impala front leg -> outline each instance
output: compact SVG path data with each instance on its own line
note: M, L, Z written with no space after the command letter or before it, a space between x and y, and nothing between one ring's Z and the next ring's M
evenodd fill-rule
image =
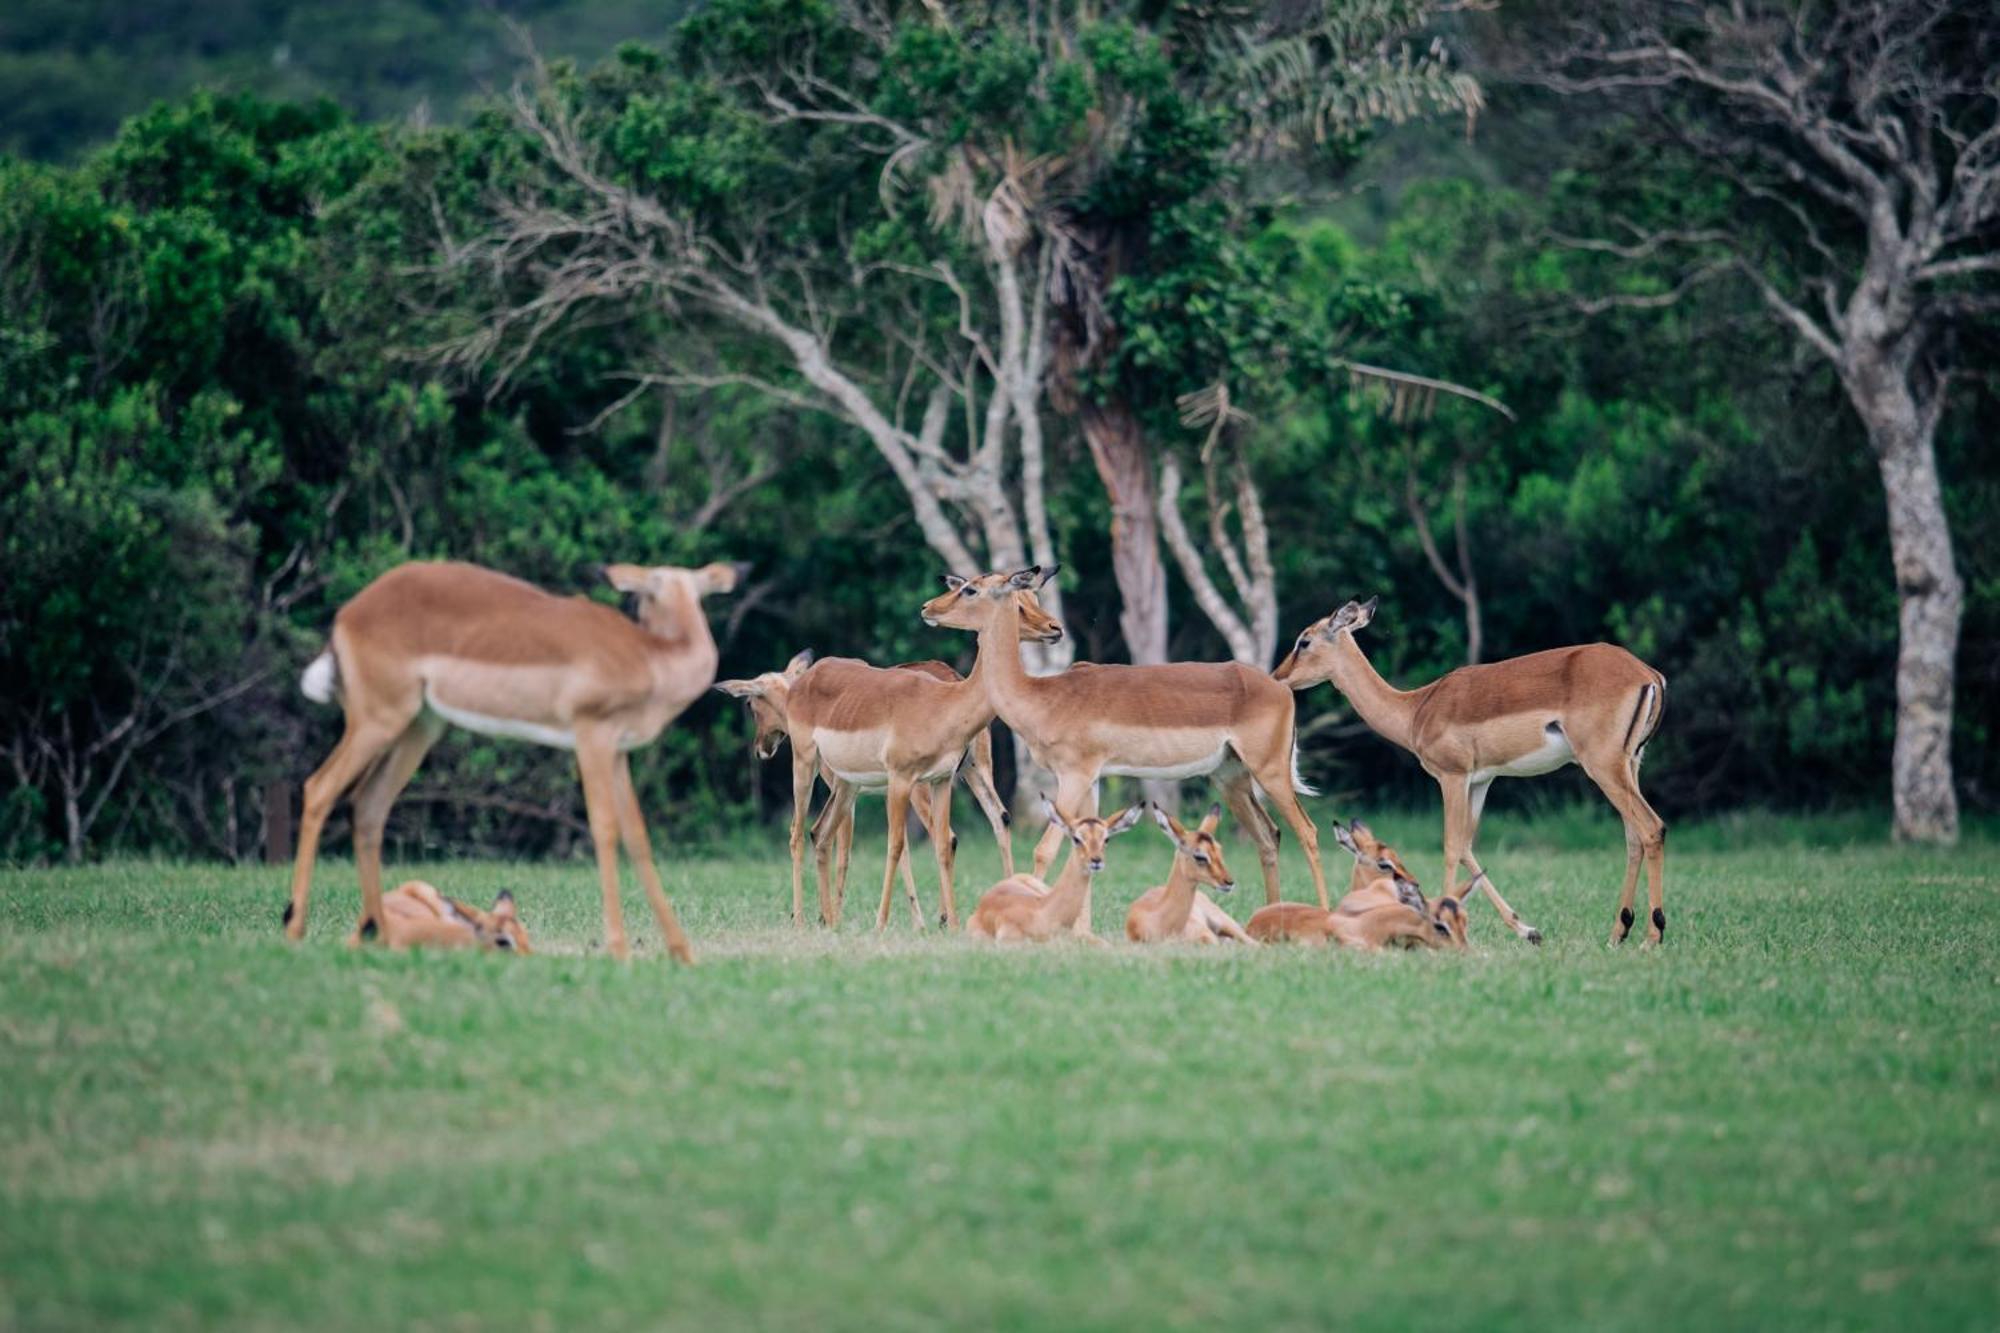
M817 769L816 756L806 754L806 748L795 740L793 744L793 786L794 808L789 835L792 869L791 921L795 927L803 926L803 886L806 821ZM822 924L831 924L825 875L817 876Z
M908 817L911 798L911 781L899 775L891 774L887 791L887 857L876 926L878 931L886 930L898 867L906 851ZM914 887L911 895L914 902Z
M616 814L627 856L634 866L641 880L670 955L682 964L692 964L694 960L690 942L665 891L653 857L649 839L630 773L628 753L621 751L616 754L614 769L614 790Z
M607 951L616 959L629 958L629 948L619 895L618 838L613 753L611 744L578 735L576 753L590 831L599 873Z

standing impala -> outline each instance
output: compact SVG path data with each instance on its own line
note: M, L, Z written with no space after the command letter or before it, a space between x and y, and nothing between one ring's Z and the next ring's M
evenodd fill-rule
M1378 598L1350 602L1306 630L1273 675L1296 690L1330 679L1373 730L1416 755L1443 793L1445 837L1445 896L1455 898L1459 865L1463 864L1514 933L1535 944L1542 937L1505 902L1471 851L1488 790L1499 776L1533 777L1577 762L1604 793L1624 821L1628 859L1612 943L1623 942L1634 922L1633 905L1641 860L1646 864L1651 911L1649 941L1662 941L1666 925L1663 907L1664 824L1639 792L1638 772L1643 752L1661 722L1665 677L1622 648L1601 643L1550 650L1491 664L1463 667L1417 690L1399 691L1378 676L1355 641L1355 633L1372 621Z
M1034 567L1011 574L991 573L969 580L946 574L947 592L924 604L920 613L927 624L976 631L994 711L1027 744L1033 759L1055 775L1059 808L1094 813L1097 781L1105 775L1177 779L1222 772L1223 795L1258 842L1270 819L1255 807L1253 784L1277 807L1305 849L1322 908L1329 902L1315 827L1297 801L1294 790L1307 791L1294 772L1294 701L1289 690L1267 674L1238 663L1187 663L1143 666L1078 664L1055 676L1029 676L1019 658L1020 619L1010 594L1042 585L1057 572ZM1062 835L1054 826L1036 848L1035 873L1044 874ZM1275 835L1265 865L1267 898L1277 900ZM1078 933L1090 930L1087 890Z
M717 563L694 569L613 565L604 574L613 587L638 598L638 622L583 597L558 597L510 576L463 563L410 563L382 575L339 609L327 648L304 672L301 690L316 702L340 701L347 725L340 743L307 782L285 927L290 939L303 938L313 869L324 822L337 799L353 791L355 853L363 900L358 934L372 939L382 919L380 849L389 808L448 724L573 751L577 759L601 883L607 948L618 959L628 956L616 857L621 836L674 958L692 963L690 944L662 887L630 775L629 751L650 742L712 683L719 655L701 607L702 596L734 590L744 567Z
M814 663L789 683L787 709L793 756L794 816L791 836L796 859L814 780L823 768L835 777L833 800L851 802L857 790L884 790L887 797L888 843L877 929L886 927L896 871L904 854L913 789L922 784L943 788L929 797L927 826L939 864L945 924L956 927L949 786L970 744L990 727L995 715L986 678L1004 665L992 662L983 645L969 676L947 680L917 669L875 667L855 659L827 658ZM1006 653L1019 671L1018 627L1025 624L1034 640L1050 644L1061 638L1063 627L1043 610L1025 584L1006 598L1018 636ZM824 841L816 858L823 920L838 922L838 907L828 892ZM833 827L846 815L837 811Z
M768 761L790 737L789 695L791 686L812 663L810 651L798 653L782 672L768 672L749 679L720 681L713 688L748 703L755 724L754 753ZM833 916L822 924L837 925L845 888L853 827L853 789L821 762L820 776L831 793L811 831L818 861L825 861L828 850L837 846L838 860L832 888ZM966 751L961 775L988 819L999 847L1004 876L1015 872L1008 830L1009 816L994 784L991 726L976 733ZM803 811L795 810L792 841L792 924L803 924ZM949 799L949 790L920 783L912 787L912 805L927 831L934 827L933 799ZM950 683L963 678L945 662L931 660L898 664L894 669L914 671ZM914 883L907 852L899 865L908 895L915 901ZM1035 613L1054 625L1037 607Z

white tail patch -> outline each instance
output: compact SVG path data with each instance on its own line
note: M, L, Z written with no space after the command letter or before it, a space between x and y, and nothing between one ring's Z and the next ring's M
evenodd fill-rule
M323 651L304 671L300 680L300 688L303 695L314 703L327 704L334 702L337 685L337 663L331 651Z
M1306 796L1319 796L1318 791L1304 780L1299 768L1299 752L1295 738L1291 750L1291 780L1294 791L1298 794Z

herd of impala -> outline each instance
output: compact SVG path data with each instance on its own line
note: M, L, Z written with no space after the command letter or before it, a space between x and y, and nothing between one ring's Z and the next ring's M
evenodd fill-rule
M354 940L529 948L510 896L483 912L415 881L383 893L380 849L389 808L448 724L575 752L601 884L607 948L627 957L617 855L621 841L674 958L692 962L692 949L656 870L629 768L631 750L647 744L710 685L750 704L761 759L790 742L793 770L791 919L803 923L805 840L812 837L820 921L841 919L857 792L886 794L888 841L876 927L887 926L899 872L915 922L924 925L905 841L910 812L924 825L937 858L944 923L957 927L950 789L961 771L993 827L1006 877L983 894L963 923L967 933L1001 941L1076 937L1092 943L1090 896L1110 839L1150 819L1174 845L1170 875L1131 904L1125 927L1130 940L1464 948L1467 938L1461 867L1517 936L1539 942L1476 861L1472 845L1492 780L1580 765L1621 815L1628 858L1612 942L1628 936L1642 864L1650 893L1649 941L1663 940L1664 825L1638 789L1639 763L1662 718L1665 678L1619 646L1591 643L1458 670L1413 691L1383 681L1355 640L1377 605L1351 601L1305 631L1273 672L1238 664L1079 665L1046 677L1025 670L1020 644L1063 636L1036 598L1055 568L944 578L946 590L919 608L925 624L975 633L977 656L965 677L939 661L885 667L800 653L781 671L715 684L718 651L700 601L736 588L743 567L606 567L605 578L637 602L636 621L586 597L560 597L501 573L462 563L409 563L382 575L338 611L327 647L303 673L302 692L344 710L344 736L307 782L285 932L302 939L317 846L333 804L350 794L362 906ZM1316 827L1298 800L1294 692L1331 680L1370 728L1413 753L1441 786L1446 864L1441 895L1427 899L1397 854L1358 820L1334 829L1355 864L1346 894L1331 902ZM1055 782L1030 873L1016 873L1005 809L993 784L990 724L1003 720ZM1220 799L1194 827L1145 804L1100 818L1096 792L1105 775L1176 779L1212 776ZM1267 903L1240 925L1208 893L1234 890L1216 833L1225 805L1258 850ZM1316 903L1280 901L1278 825L1266 803L1294 830L1312 872ZM830 793L808 831L810 798L822 780ZM1064 840L1071 846L1054 882L1045 878Z

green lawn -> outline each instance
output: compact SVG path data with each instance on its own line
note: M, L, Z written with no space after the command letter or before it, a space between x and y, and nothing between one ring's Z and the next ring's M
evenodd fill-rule
M629 966L592 954L599 914L589 866L432 865L425 876L464 897L514 887L542 953L532 958L351 952L340 945L357 901L351 865L324 863L307 945L281 943L282 872L125 863L73 871L0 871L0 1328L932 1328L1524 1328L1994 1327L2000 1320L2000 842L1983 829L1954 854L1869 843L1877 824L1745 822L1673 831L1666 949L1606 948L1623 846L1607 815L1542 835L1489 821L1488 868L1550 942L1538 950L1501 937L1490 909L1476 905L1471 956L1056 948L999 952L896 923L882 939L865 928L880 839L857 846L848 927L836 937L780 925L789 890L780 848L667 863L667 877L703 959L694 971L664 964L636 887L627 905L646 952ZM1144 827L1114 844L1096 904L1099 929L1118 931L1126 901L1166 870L1166 841ZM1378 822L1430 881L1438 864L1435 815ZM992 877L993 850L976 824L962 839L967 904ZM1241 838L1226 842L1242 879L1257 877Z

